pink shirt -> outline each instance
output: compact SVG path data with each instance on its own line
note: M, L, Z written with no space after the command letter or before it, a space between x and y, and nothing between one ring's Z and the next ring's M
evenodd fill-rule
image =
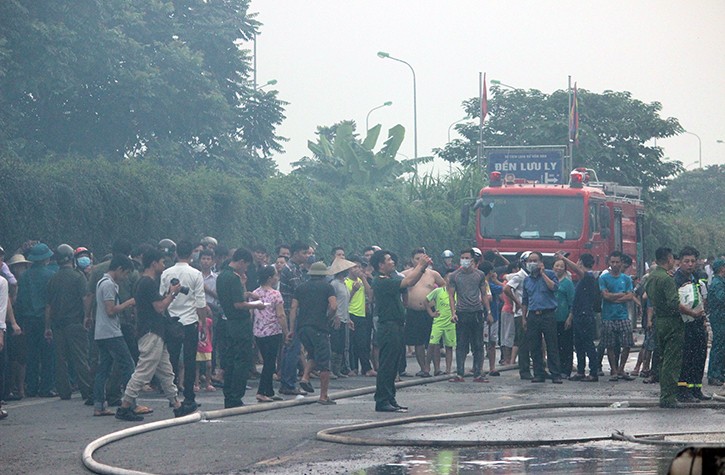
M205 325L199 324L199 339L197 349L198 353L213 353L212 338L212 328L213 322L211 318L206 318Z
M502 308L502 312L504 312L512 314L514 313L513 304L513 303L509 297L503 292L500 294L504 302L504 304ZM504 288L505 288L507 281L504 281L503 284Z
M253 333L255 337L267 337L283 333L282 329L279 323L276 312L276 306L283 303L283 299L281 293L277 290L260 287L253 291L258 296L262 302L272 304L262 309L257 309L253 310L254 316Z

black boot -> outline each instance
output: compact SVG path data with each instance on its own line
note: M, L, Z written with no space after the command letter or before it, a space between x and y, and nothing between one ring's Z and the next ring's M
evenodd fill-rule
M706 401L711 400L713 399L711 395L707 395L703 393L701 388L700 387L696 387L692 390L692 394L695 399L702 401Z
M681 403L695 403L699 402L699 399L696 399L692 392L691 388L681 386L677 388L679 393L677 397L677 401Z

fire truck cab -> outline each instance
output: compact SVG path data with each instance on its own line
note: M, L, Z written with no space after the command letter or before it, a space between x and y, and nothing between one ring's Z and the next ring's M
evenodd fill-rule
M597 181L595 172L590 169L578 168L571 172L569 184L541 184L517 179L512 173L502 177L500 172L491 172L489 185L481 190L474 206L476 213L476 243L481 250L497 249L512 262L517 253L529 250L542 251L546 265L550 267L555 252L562 251L569 253L569 258L576 262L581 254L588 253L594 255L596 271L607 268L607 257L613 250L619 250L631 257L638 275L644 274L645 252L643 240L644 211L640 188Z

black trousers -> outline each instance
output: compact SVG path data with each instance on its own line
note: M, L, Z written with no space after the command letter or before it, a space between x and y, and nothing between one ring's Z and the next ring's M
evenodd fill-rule
M224 407L233 407L240 406L245 393L254 355L252 348L253 337L252 332L252 319L233 319L227 321L227 345L225 349L224 386Z
M343 355L345 351L346 347L346 324L342 322L338 329L330 328L330 344L331 352Z
M264 337L255 337L256 344L262 356L263 362L263 368L261 373L259 382L258 393L265 396L272 397L275 395L273 387L273 376L276 366L276 360L279 349L281 347L283 335L281 334Z
M708 336L703 319L697 319L691 322L685 323L685 335L682 352L682 364L678 386L683 386L684 382L688 388L701 388L704 374L704 368L707 355L707 342Z
M572 327L573 329L574 344L576 349L577 359L577 373L581 375L585 374L586 360L588 357L589 361L590 376L598 378L599 360L597 351L593 341L596 333L596 325L594 315L585 315L574 316Z
M457 340L456 355L457 374L462 377L465 373L465 362L469 349L473 354L473 371L474 377L480 376L483 364L483 312L457 312L458 322L456 325L456 336Z
M353 361L350 368L354 370L358 368L358 362L361 370L360 374L364 374L372 369L370 357L372 326L371 317L360 317L350 315L355 327L355 331L351 333L353 350Z
M379 347L379 367L376 379L376 389L374 397L377 405L384 404L395 399L396 391L395 384L395 380L399 370L399 362L402 351L404 355L403 323L394 322L378 322L377 342Z
M565 330L565 322L556 321L557 329L558 352L560 363L560 370L562 375L570 375L573 363L573 322L571 327Z
M184 401L187 403L195 402L195 394L193 389L196 376L196 356L198 344L198 322L183 326L183 338L167 338L167 348L169 352L171 362L175 375L175 382L178 387L179 361L183 344L183 364L185 368L183 386Z
M556 321L553 311L548 311L540 315L536 315L531 312L528 313L527 321L526 338L528 342L533 365L534 375L537 378L545 378L546 374L543 363L542 348L542 335L546 343L549 371L554 377L558 377L561 373L561 369L559 360Z

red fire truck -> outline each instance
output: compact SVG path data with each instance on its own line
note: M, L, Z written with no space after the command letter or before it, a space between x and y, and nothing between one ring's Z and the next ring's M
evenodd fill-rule
M640 188L598 181L595 172L590 169L578 168L571 172L569 184L542 184L518 179L512 174L491 173L489 185L481 190L474 206L476 213L476 241L480 250L497 249L512 262L517 252L536 250L542 252L546 264L550 267L555 251L569 252L569 258L576 262L582 253L591 253L595 258L595 269L600 270L607 267L607 257L613 250L619 250L632 257L639 276L644 272L645 254L643 239L644 210Z

